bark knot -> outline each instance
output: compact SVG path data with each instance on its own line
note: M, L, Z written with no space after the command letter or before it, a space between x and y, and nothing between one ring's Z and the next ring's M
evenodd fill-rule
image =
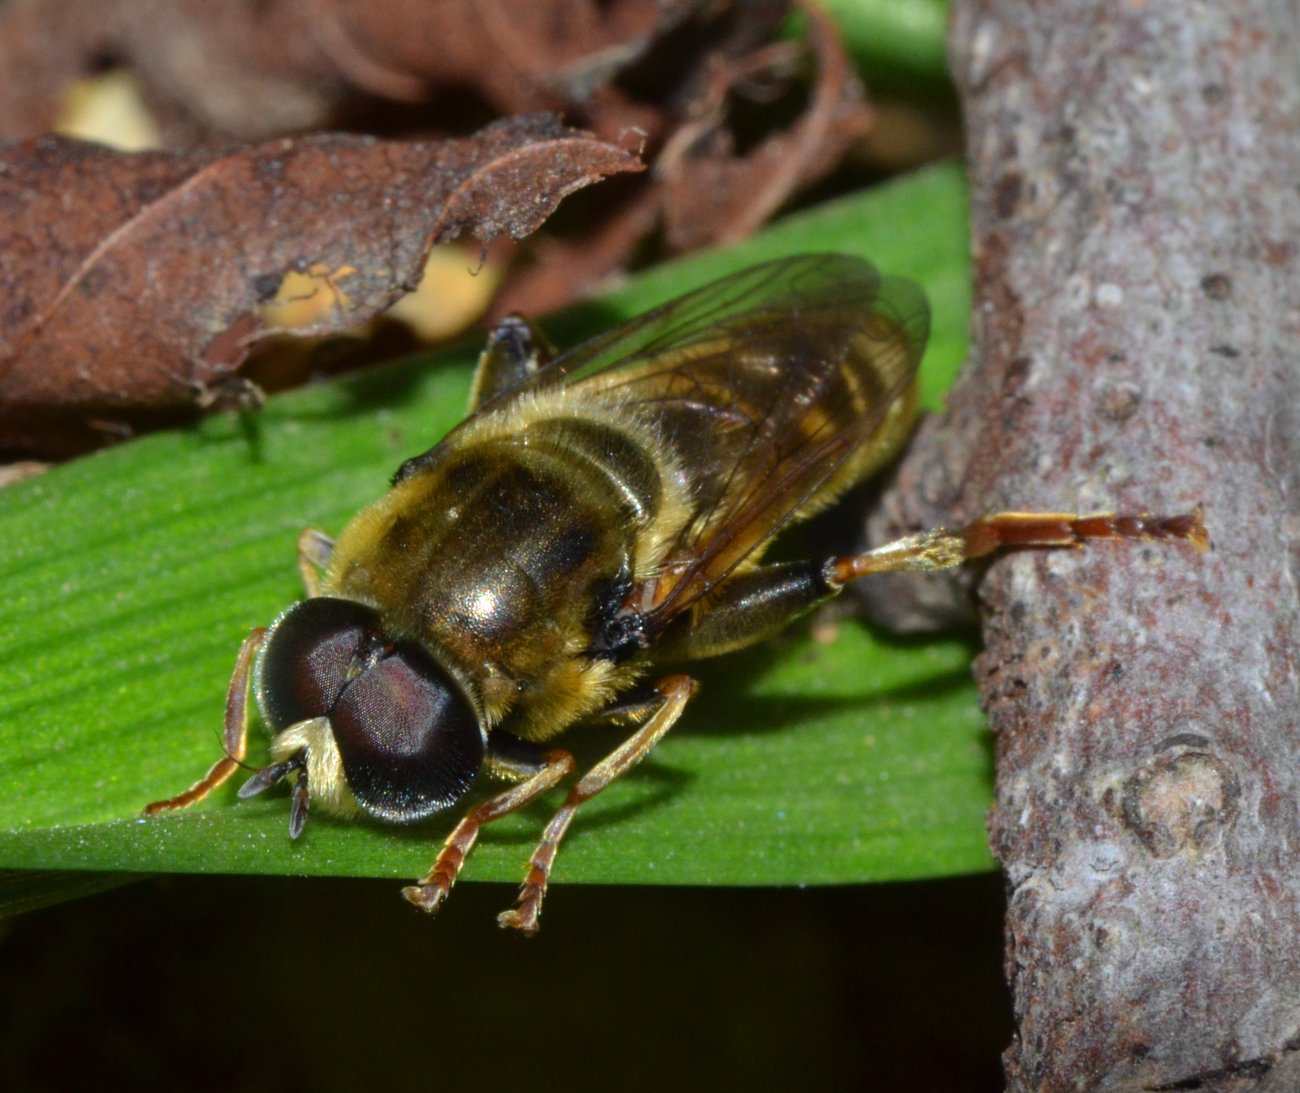
M1125 826L1135 834L1153 857L1160 859L1212 849L1220 845L1224 832L1234 824L1239 811L1240 781L1230 765L1207 748L1209 741L1193 734L1179 734L1161 743L1159 752L1125 780L1122 793L1122 813Z

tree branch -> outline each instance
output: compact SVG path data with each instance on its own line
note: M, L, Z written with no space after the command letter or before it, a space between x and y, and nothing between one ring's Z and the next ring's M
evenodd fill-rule
M943 418L927 425L900 472L889 529L954 522L997 507L1178 512L1203 502L1215 552L1200 557L1181 547L1121 545L1002 558L979 581L985 648L976 669L1000 753L990 839L1009 882L1006 965L1019 1029L1005 1059L1011 1089L1300 1089L1300 700L1296 661L1300 638L1300 104L1300 9L1294 0L1093 0L1027 5L1020 0L965 0L955 7L951 58L967 112L977 284L971 360Z

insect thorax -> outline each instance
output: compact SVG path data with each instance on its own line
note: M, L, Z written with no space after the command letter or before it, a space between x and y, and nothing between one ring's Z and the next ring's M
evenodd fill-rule
M605 629L603 615L618 608L609 590L629 586L652 565L677 507L670 471L645 437L615 421L577 415L540 417L512 432L465 438L355 518L338 539L324 591L376 606L390 635L417 641L436 651L484 695L490 719L538 703L548 724L572 711L550 710L558 700L548 689L578 685L576 716L607 703L624 674L592 663L593 635Z

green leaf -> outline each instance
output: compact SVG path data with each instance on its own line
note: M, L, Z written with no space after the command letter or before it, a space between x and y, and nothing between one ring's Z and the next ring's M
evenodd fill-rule
M297 531L311 525L333 532L381 491L400 460L429 446L458 419L467 395L473 352L467 349L272 398L258 417L213 416L192 429L153 436L76 462L0 492L0 550L7 574L0 654L0 868L145 872L210 871L415 877L426 870L452 819L399 829L312 816L303 839L290 842L283 795L238 802L230 784L191 812L141 820L140 806L188 786L218 755L224 690L241 638L301 595L294 559ZM950 874L990 868L982 822L990 791L990 756L963 645L951 642L899 646L847 621L829 643L798 627L762 649L699 667L704 692L649 761L584 808L557 862L558 881L748 884L852 882ZM924 369L924 398L933 406L963 356L968 302L964 184L956 167L942 167L782 222L741 247L695 257L646 273L609 297L549 325L562 345L724 273L771 256L826 248L868 255L884 269L919 279L935 304L934 336ZM465 879L516 879L551 805L550 800L488 829L466 870ZM571 735L582 759L593 760L617 741L614 732L591 730ZM266 739L258 731L250 760L264 761Z
M0 870L0 918L5 918L64 902L85 897L137 882L148 874L75 871L42 871L34 870Z
M839 31L845 46L871 92L886 91L914 96L951 95L951 85L947 72L946 45L950 0L824 0L824 7ZM795 12L793 34L801 35L802 14Z

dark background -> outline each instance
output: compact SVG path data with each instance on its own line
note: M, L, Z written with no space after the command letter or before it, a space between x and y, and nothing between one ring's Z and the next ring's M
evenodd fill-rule
M1002 879L989 875L947 881L836 889L776 890L556 887L549 896L543 933L532 941L500 932L493 917L514 898L510 886L464 883L436 921L403 904L393 881L163 877L7 920L0 927L0 1084L7 1090L121 1086L237 1090L519 1087L620 1090L724 1087L750 1089L993 1090L1002 1088L999 1055L1011 1032L1001 973Z

